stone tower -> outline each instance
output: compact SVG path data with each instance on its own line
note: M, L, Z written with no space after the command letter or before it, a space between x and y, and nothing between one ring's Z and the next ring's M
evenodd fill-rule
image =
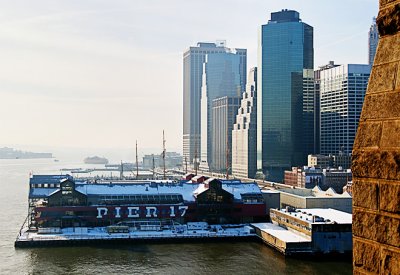
M380 0L380 9L377 22L380 38L365 99L358 130L353 150L353 179L354 183L353 196L353 266L355 274L400 274L400 0Z

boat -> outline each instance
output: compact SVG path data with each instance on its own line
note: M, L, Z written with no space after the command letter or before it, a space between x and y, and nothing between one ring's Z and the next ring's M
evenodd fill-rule
M92 157L87 157L84 159L84 163L87 164L107 164L109 163L108 159L107 159L103 157L94 156Z

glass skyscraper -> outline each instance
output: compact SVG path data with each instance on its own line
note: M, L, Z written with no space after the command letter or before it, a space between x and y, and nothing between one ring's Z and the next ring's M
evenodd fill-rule
M370 27L368 41L368 47L369 45L368 51L369 65L373 65L375 55L379 39L379 35L378 30L376 23L376 19L377 18L373 17L373 21Z
M241 70L242 64L241 60L242 56L235 51L227 51L223 53L216 53L208 54L205 59L203 71L203 75L201 107L201 125L203 126L201 129L201 140L202 162L207 162L210 168L214 171L217 167L213 166L213 156L215 156L213 147L214 145L212 141L214 126L213 128L212 105L214 100L221 97L240 97L243 90L244 90L246 77L243 77ZM231 129L233 126L233 121L230 127ZM220 170L221 166L218 166L218 170ZM231 117L235 118L235 114ZM205 96L207 99L203 100ZM206 145L207 149L204 148Z
M258 116L257 122L258 132L257 157L258 169L263 171L268 180L279 181L283 179L284 170L294 166L299 166L307 163L307 154L311 152L306 147L314 142L306 140L306 138L313 138L313 124L309 120L314 114L303 114L304 110L311 113L314 108L314 100L309 100L310 94L310 80L312 76L309 70L313 70L313 28L301 21L299 13L292 10L283 10L279 12L271 13L271 19L267 24L262 25L259 37L258 72L259 85ZM311 103L313 106L304 106Z
M325 69L320 71L320 122L321 154L325 155L334 154L332 155L343 154L347 155L351 154L366 91L371 70L371 65L357 64L347 64Z
M197 158L200 158L200 128L201 114L200 105L203 70L203 65L206 55L235 51L240 57L240 70L242 78L240 80L244 88L246 81L246 73L247 51L244 49L232 49L226 48L224 42L213 43L199 42L197 46L191 47L183 53L183 59L183 151L184 157L188 163L192 163L197 152Z

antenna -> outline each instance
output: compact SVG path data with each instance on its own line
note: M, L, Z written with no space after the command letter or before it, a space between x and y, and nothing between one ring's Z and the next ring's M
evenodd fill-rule
M138 154L137 145L137 139L136 141L136 179L138 179L139 175L138 158Z
M166 144L165 138L165 134L163 129L163 155L162 153L163 159L163 179L166 180L166 170L165 161L166 153L165 142Z

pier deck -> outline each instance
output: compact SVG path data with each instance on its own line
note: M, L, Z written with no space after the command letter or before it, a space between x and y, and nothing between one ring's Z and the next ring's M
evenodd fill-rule
M169 242L177 242L201 240L202 241L233 240L250 239L256 239L256 235L251 232L251 227L247 226L236 228L226 228L224 229L220 226L214 226L212 230L185 230L181 231L173 230L151 231L144 231L136 230L125 233L108 233L105 227L92 228L88 228L86 233L82 233L82 230L76 230L76 228L63 228L60 233L44 234L40 234L36 232L23 231L17 238L15 242L15 247L29 247L52 246L63 246L84 244L107 243L115 242L122 243L146 243Z

